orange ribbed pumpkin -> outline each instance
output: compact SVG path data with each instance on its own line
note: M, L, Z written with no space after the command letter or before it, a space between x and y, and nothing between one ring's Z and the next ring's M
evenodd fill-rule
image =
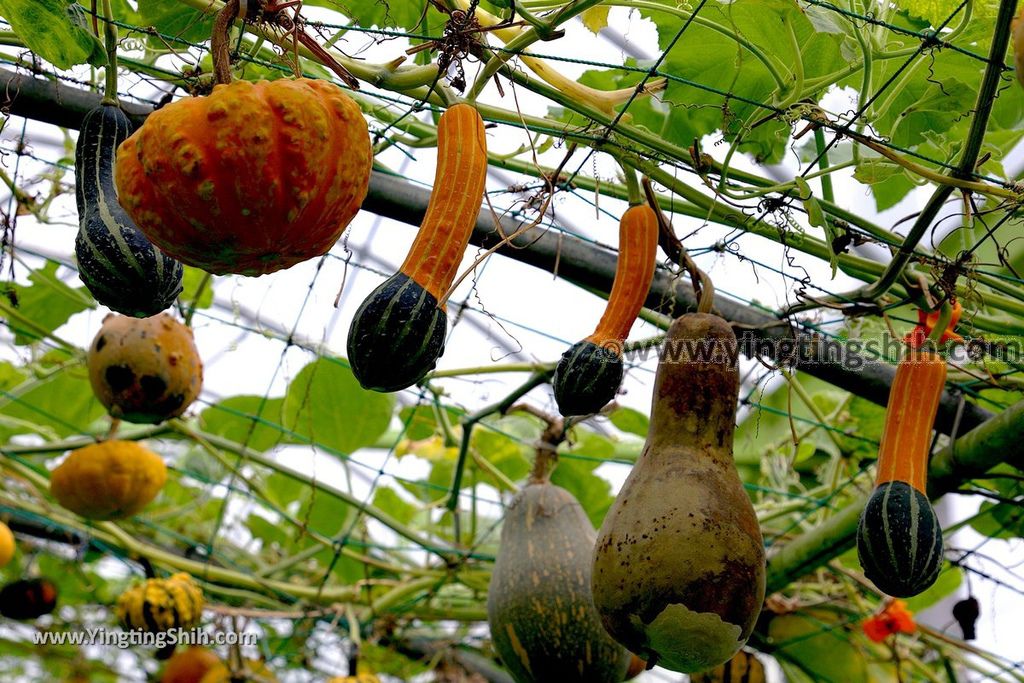
M327 252L357 212L367 192L373 155L367 125L356 103L338 87L326 81L302 79L255 82L240 81L216 86L210 96L181 99L158 110L118 149L115 178L120 203L150 241L173 258L216 274L236 273L255 276L279 270Z

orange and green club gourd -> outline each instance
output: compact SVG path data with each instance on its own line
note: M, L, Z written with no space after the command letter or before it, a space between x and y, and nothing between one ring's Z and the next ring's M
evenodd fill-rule
M90 382L95 395L113 417L136 423L157 423L182 414L199 394L202 384L202 363L190 329L165 313L141 319L108 314L89 348L87 359Z
M890 392L879 450L875 488L861 515L857 537L858 556L867 577L883 592L895 597L909 597L921 593L937 580L943 562L943 543L941 526L927 495L927 469L934 422L944 388L947 371L945 359L931 350L911 348L899 362Z
M155 498L166 482L167 472L163 458L133 441L109 440L76 449L51 473L50 486L51 493L63 507L85 518L95 520L114 520L127 518L139 512Z
M623 346L648 294L655 269L659 227L655 211L647 205L630 206L620 219L618 262L612 288L604 312L594 333L571 347L561 357L551 381L559 411L566 416L596 413L615 396L623 377Z
M417 383L433 368L443 352L447 325L447 316L444 298L457 273L479 213L487 169L487 152L483 121L476 110L468 104L455 104L443 113L438 124L438 157L434 184L426 212L416 237L399 271L371 292L356 311L350 327L347 344L349 361L354 375L364 388L386 392L397 391Z
M367 125L357 104L338 87L326 81L300 78L256 82L240 81L217 85L209 96L184 98L158 109L118 150L115 176L119 200L144 235L162 251L184 263L217 274L234 273L255 276L283 269L328 252L358 211L367 193L372 161L372 150Z

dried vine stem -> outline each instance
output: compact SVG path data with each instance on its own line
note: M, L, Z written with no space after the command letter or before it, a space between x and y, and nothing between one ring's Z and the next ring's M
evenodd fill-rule
M239 0L227 0L223 8L217 14L213 26L211 38L211 51L214 68L215 82L219 84L228 84L232 81L229 41L229 30L239 11Z
M563 419L551 415L529 404L523 403L512 406L508 412L523 412L534 416L543 421L546 425L536 445L534 463L528 478L528 484L539 484L547 482L558 460L558 446L566 440L568 426Z
M683 244L675 234L670 222L661 209L654 189L649 177L645 176L642 179L642 186L648 202L656 214L659 225L659 244L669 257L686 269L690 276L692 285L697 301L697 311L701 313L709 313L713 310L714 288L711 278L699 268L689 255Z

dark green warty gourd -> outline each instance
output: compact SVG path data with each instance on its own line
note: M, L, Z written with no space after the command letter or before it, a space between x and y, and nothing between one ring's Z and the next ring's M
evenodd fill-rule
M103 104L87 113L82 125L76 149L76 196L80 226L75 245L75 250L81 279L98 302L119 313L136 317L147 317L162 311L172 304L182 289L183 265L160 251L142 234L119 204L113 181L114 163L117 147L132 133L131 124L124 112L114 104Z

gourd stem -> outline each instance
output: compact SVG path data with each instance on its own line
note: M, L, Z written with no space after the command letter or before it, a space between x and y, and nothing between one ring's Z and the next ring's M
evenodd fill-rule
M110 0L103 0L103 6L105 22L105 30L104 35L107 58L107 64L105 76L105 88L102 103L118 106L117 48L118 39L117 30L113 22L114 17Z
M627 191L628 202L630 206L637 206L644 202L643 194L634 169L626 165L622 165L622 169L624 177L625 184Z
M642 180L643 190L647 198L649 205L653 208L658 219L660 233L659 244L669 257L688 271L697 302L697 311L701 313L712 313L714 298L714 288L709 276L697 267L680 240L676 236L669 221L662 211L650 178L645 175Z
M933 328L928 335L927 339L934 344L938 345L943 335L949 326L952 319L953 308L948 299L942 303L938 320Z
M222 10L216 15L211 36L211 50L214 67L215 80L216 84L228 84L232 80L230 60L229 39L228 33L231 25L239 12L239 0L227 0Z

